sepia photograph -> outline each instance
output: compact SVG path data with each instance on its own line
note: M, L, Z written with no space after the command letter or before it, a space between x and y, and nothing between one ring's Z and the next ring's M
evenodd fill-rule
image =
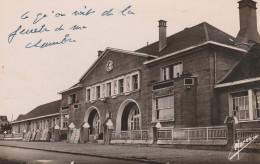
M0 5L0 17L1 21L0 36L0 163L7 164L112 164L116 163L129 164L149 163L168 164L243 164L260 164L260 32L260 0L89 0L1 0Z

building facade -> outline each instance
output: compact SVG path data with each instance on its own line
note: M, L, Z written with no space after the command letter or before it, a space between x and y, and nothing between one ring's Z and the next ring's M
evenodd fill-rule
M152 131L150 138L156 133L151 130L155 127L176 129L181 128L218 126L224 125L226 117L235 117L238 121L237 128L259 128L260 112L260 75L259 71L260 37L257 30L256 7L256 2L252 0L240 0L239 4L240 22L240 30L236 38L205 22L183 30L167 37L167 22L159 19L159 40L135 51L131 51L113 48L107 48L103 51L98 51L98 58L82 76L77 84L58 93L62 96L61 100L39 106L25 115L20 116L11 124L14 132L33 131L40 129L48 129L58 123L60 130L60 139L69 139L72 135L72 129L79 129L74 135L83 133L82 128L89 127L89 140L102 140L108 128L103 124L109 123L113 130L113 135L125 135L126 140L129 133Z
M60 107L61 101L59 100L57 101L52 102L42 105L41 105L35 108L26 114L24 115L19 115L17 119L11 123L12 125L12 132L17 133L30 132L32 133L37 131L39 132L44 130L48 130L54 126L55 125L60 125L60 119L59 121L60 115Z
M254 121L259 114L258 105L258 92L257 85L245 92L233 94L233 89L222 89L221 84L234 68L238 62L244 60L244 57L255 43L259 42L259 35L257 31L256 20L256 2L249 0L239 0L240 24L240 31L235 38L205 22L189 28L167 37L166 34L166 21L162 20L159 21L159 41L146 46L135 51L130 51L112 48L108 48L104 51L98 53L98 58L80 79L78 83L70 88L59 93L62 95L61 106L61 127L65 134L69 125L73 124L77 130L86 122L90 125L90 134L93 139L102 139L104 131L103 123L110 118L114 126L114 131L119 134L123 131L151 130L158 122L163 127L179 128L188 127L197 127L223 125L226 116L237 116L241 122L245 118L250 121ZM251 101L255 101L255 111L251 110L243 112L235 112L230 109L249 109L254 108ZM246 95L251 95L252 99L246 98ZM244 105L236 105L242 103L243 100ZM245 105L251 103L251 107ZM235 107L229 107L234 103Z

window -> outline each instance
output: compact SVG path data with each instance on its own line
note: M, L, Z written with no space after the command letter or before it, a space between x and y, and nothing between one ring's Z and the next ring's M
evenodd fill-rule
M128 92L130 91L130 76L126 76L125 80L126 82L125 81L126 85L125 83L126 87L125 85L125 91Z
M155 101L155 119L158 120L165 120L174 119L174 97L173 95L171 96L156 98Z
M183 69L182 63L177 63L175 64L170 65L163 67L162 68L162 80L167 80L175 78L180 77L181 73L182 75Z
M95 93L95 87L92 87L91 90L91 100L95 100L95 95L96 91Z
M39 129L42 129L42 121L40 121L39 124Z
M113 83L114 89L113 93L115 96L118 92L118 83L117 85L118 80L114 80Z
M239 121L240 120L248 120L249 118L249 107L248 96L248 92L238 92L240 93L236 93L232 94L233 111L233 115L237 117Z
M163 67L162 70L163 76L163 80L169 80L170 77L169 74L170 76L169 71L169 67Z
M69 116L70 115L67 114L63 115L62 128L68 128Z
M257 89L257 91L255 91L255 97L254 112L254 118L259 119L260 119L260 93Z
M92 134L99 134L100 132L100 121L98 113L96 113L93 119L93 129Z
M106 84L106 96L111 96L111 82L110 82Z
M76 103L76 94L71 94L73 95L70 95L68 100L68 104L71 104Z
M138 106L136 106L138 105L134 106L130 112L129 118L130 126L130 130L140 130L140 123L141 117Z
M91 97L91 90L89 89L87 89L86 94L86 100L88 101L92 100L90 99Z
M100 98L100 86L97 86L96 89L96 99Z
M104 98L105 97L105 93L106 87L105 89L106 85L105 83L103 84L102 85L102 89L101 98Z
M120 79L119 82L119 93L123 93L124 91L124 79Z
M138 76L138 74L132 76L133 90L139 89Z
M56 118L56 124L59 125L60 125L60 121L59 123L60 119L59 118L60 117Z

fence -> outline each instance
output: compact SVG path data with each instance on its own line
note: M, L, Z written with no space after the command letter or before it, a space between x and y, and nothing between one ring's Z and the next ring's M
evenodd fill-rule
M248 139L256 136L256 135L260 136L260 129L236 129L236 140L243 141L247 140ZM260 137L259 137L253 142L257 143L260 143Z
M17 140L21 140L23 136L23 134L21 133L14 133L12 134L5 134L3 137L4 140L14 140L12 139Z
M111 138L113 140L152 140L153 134L151 130L136 130L134 131L122 131L118 132L114 131L110 134L112 135Z
M227 128L224 126L218 126L216 127L203 127L189 128L173 129L175 128L167 129L159 129L158 132L158 139L161 140L207 140L226 139L227 137Z

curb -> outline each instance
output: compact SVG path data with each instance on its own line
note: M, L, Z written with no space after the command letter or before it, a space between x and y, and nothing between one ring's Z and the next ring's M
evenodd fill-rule
M98 155L83 153L70 152L54 150L44 149L37 148L25 147L9 145L6 145L0 144L0 146L10 147L17 148L28 149L32 150L36 150L52 152L59 153L63 153L75 155L80 155L93 157L102 158L112 159L119 160L129 161L138 162L154 164L163 164L166 162L160 162L149 160L130 158L113 157L104 155Z

